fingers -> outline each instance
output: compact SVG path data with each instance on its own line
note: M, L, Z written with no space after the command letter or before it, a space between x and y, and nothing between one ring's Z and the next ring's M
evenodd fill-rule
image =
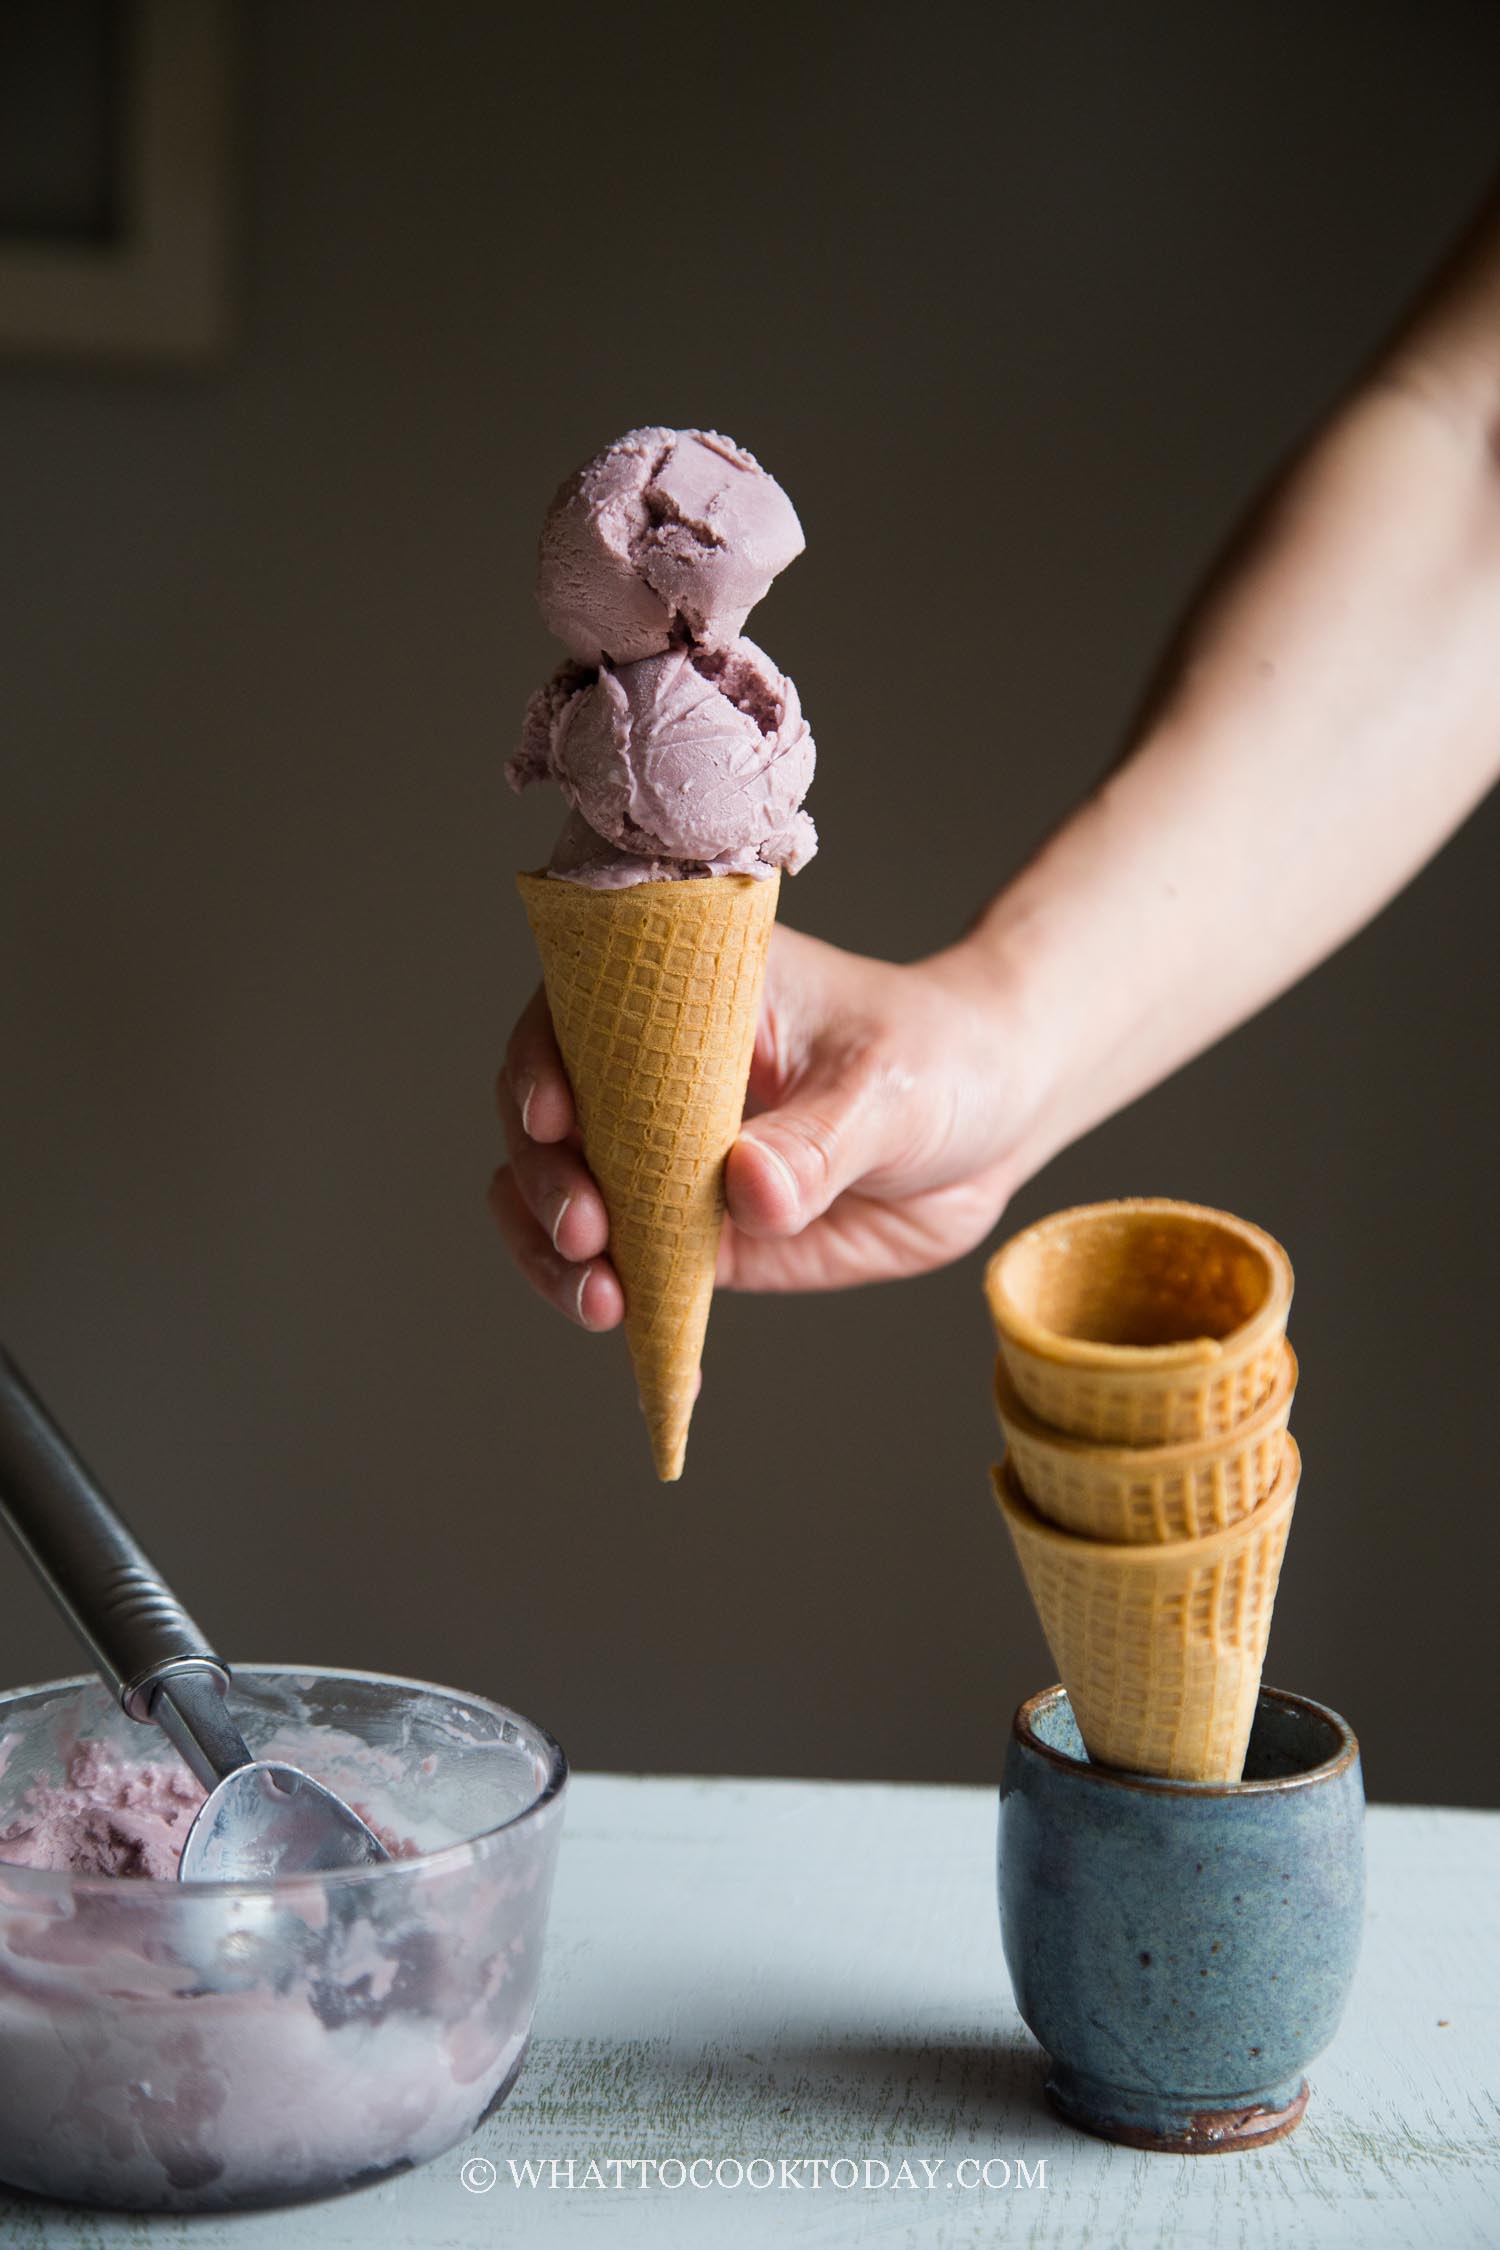
M581 1328L596 1332L616 1327L623 1315L623 1296L613 1268L605 1260L576 1261L558 1252L523 1198L512 1166L506 1165L497 1172L489 1190L489 1204L503 1240L519 1270L540 1295Z
M623 1316L623 1296L617 1275L603 1255L609 1235L605 1205L576 1145L576 1114L543 992L539 987L515 1025L495 1094L509 1159L490 1185L489 1204L499 1230L519 1270L540 1295L578 1325L594 1332L613 1328Z
M544 990L538 987L517 1021L508 1046L500 1084L513 1099L525 1133L532 1140L548 1145L563 1140L577 1122L571 1093L554 1034Z
M758 1118L743 1130L728 1154L725 1178L726 1207L735 1226L748 1235L783 1235L800 1231L804 1221L801 1186L788 1158L778 1144L774 1127L762 1141L759 1128L770 1120Z
M731 1150L726 1171L726 1197L732 1222L748 1235L788 1236L797 1234L878 1163L883 1152L879 1127L887 1106L882 1076L866 1060L845 1057L829 1074L803 1086L785 1106L749 1119Z
M838 963L849 958L818 940L779 923L773 927L748 1090L748 1106L751 1113L777 1107L806 1065L811 1047L830 1012L826 987Z
M727 1161L726 1196L730 1217L743 1236L791 1238L824 1213L840 1195L884 1161L899 1073L880 1060L894 1050L885 1034L894 1001L887 981L900 973L779 925L772 934L746 1121Z
M844 1194L830 1210L792 1237L771 1240L727 1228L717 1277L719 1286L757 1292L828 1290L929 1272L967 1253L991 1231L1005 1201L1002 1182L977 1178L893 1200L856 1191Z
M577 1148L570 1141L540 1145L527 1134L515 1099L502 1078L497 1099L512 1175L523 1203L544 1232L552 1248L570 1262L598 1257L608 1241L608 1222L605 1204Z

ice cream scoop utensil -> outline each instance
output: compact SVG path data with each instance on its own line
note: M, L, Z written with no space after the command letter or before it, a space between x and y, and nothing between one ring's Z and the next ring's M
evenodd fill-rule
M370 1864L390 1856L367 1825L331 1791L294 1766L254 1758L225 1704L231 1671L172 1593L6 1352L0 1348L0 1517L129 1717L160 1727L209 1793L188 1834L178 1872L180 1881L246 1881Z

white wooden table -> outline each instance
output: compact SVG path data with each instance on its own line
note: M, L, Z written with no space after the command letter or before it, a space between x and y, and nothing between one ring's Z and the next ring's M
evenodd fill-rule
M468 2145L423 2170L349 2198L289 2212L197 2219L106 2217L0 2194L4 2250L139 2250L490 2250L499 2245L738 2245L1027 2246L1260 2245L1271 2250L1463 2250L1500 2243L1500 1815L1381 1807L1370 1811L1370 1912L1359 1981L1340 2039L1312 2072L1313 2096L1301 2129L1262 2153L1194 2159L1127 2152L1075 2135L1041 2101L1038 2052L1016 2017L1000 1950L993 1887L995 1793L972 1789L585 1776L574 1777L533 2053L511 2101Z

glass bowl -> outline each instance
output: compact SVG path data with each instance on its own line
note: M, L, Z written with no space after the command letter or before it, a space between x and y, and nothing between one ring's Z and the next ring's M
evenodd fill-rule
M184 2211L268 2206L337 2193L427 2161L459 2142L505 2098L520 2071L530 2036L568 1772L562 1749L541 1728L489 1700L414 1680L321 1668L236 1667L231 1706L252 1751L302 1764L416 1852L363 1870L232 1885L42 1872L0 1861L0 2180L45 2195L122 2209ZM24 1814L28 1784L63 1774L81 1741L130 1760L177 1762L158 1730L129 1721L95 1679L75 1678L0 1694L0 1833Z

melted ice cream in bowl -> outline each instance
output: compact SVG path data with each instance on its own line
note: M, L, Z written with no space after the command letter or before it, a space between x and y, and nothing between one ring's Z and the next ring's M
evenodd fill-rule
M477 1696L381 1674L235 1665L234 1712L253 1755L307 1767L357 1809L393 1856L375 1865L247 1883L178 1883L176 1859L203 1792L158 1730L134 1724L96 1679L71 1679L0 1695L0 2180L43 2194L118 2208L169 2211L255 2207L324 2196L427 2161L464 2139L508 2094L524 2059L534 2008L568 1769L559 1745L526 1718Z

